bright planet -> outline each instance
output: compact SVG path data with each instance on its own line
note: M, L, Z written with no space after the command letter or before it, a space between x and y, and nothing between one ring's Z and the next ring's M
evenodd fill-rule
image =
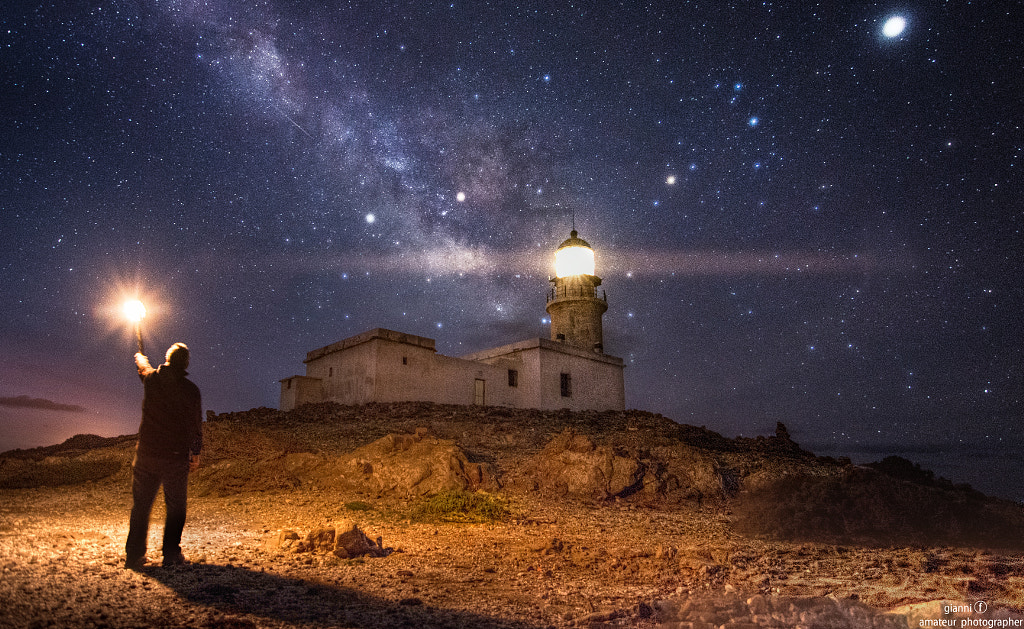
M906 26L906 19L900 16L892 16L883 24L883 33L886 37L891 38L899 36L904 30Z

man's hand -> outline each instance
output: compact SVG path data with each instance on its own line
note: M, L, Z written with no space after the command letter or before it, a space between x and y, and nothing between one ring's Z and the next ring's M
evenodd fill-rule
M190 472L194 471L198 469L200 465L200 454L190 454L189 461L189 470Z

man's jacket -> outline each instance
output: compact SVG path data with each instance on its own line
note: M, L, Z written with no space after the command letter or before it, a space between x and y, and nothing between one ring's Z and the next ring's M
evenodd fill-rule
M139 369L144 388L141 422L137 447L137 455L170 459L187 459L190 454L198 455L202 448L202 414L201 395L198 387L186 377L188 372L165 363L154 369L147 365Z

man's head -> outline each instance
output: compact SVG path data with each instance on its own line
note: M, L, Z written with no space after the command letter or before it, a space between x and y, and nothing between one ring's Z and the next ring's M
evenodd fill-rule
M190 353L188 347L183 343L179 342L174 344L167 350L166 357L166 362L173 367L184 370L189 366L190 358Z

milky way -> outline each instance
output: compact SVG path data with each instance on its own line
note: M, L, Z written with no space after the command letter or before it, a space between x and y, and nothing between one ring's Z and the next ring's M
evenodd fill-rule
M840 451L891 444L970 444L1002 449L1017 441L1021 416L1021 111L1020 7L967 5L811 7L768 3L565 4L553 3L209 2L5 3L3 10L2 268L4 281L0 396L25 396L88 408L84 415L0 408L0 422L21 426L4 446L23 446L84 432L134 431L139 393L131 371L132 331L110 313L122 297L147 298L147 348L187 341L207 408L222 411L277 405L277 379L302 372L304 352L372 328L385 327L435 338L440 352L454 356L549 332L542 317L554 250L575 226L593 247L608 296L605 350L626 360L627 405L732 434L766 434L781 420L799 442ZM894 37L882 30L897 8L906 27Z

